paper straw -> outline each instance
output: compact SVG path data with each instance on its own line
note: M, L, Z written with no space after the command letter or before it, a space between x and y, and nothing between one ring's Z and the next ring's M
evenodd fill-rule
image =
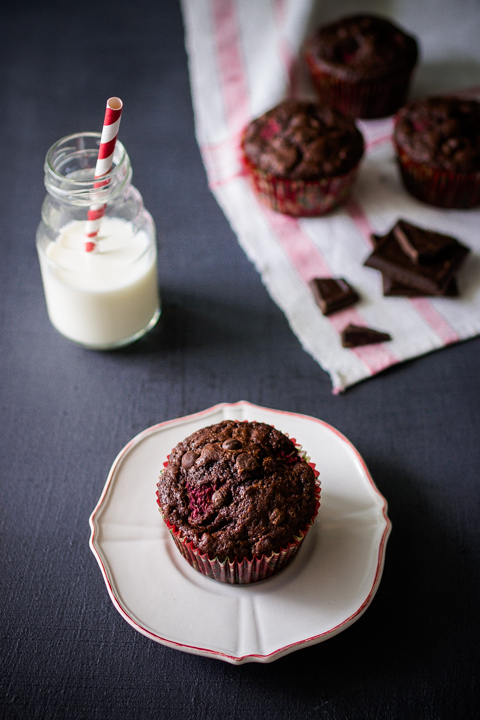
M95 170L94 179L103 177L110 172L112 166L115 147L119 128L123 105L121 99L116 97L108 98L99 149ZM96 240L100 227L101 221L105 213L106 204L92 204L88 212L85 237L85 251L90 252L95 251L97 244ZM99 188L105 186L111 181L108 177L94 183L94 188Z

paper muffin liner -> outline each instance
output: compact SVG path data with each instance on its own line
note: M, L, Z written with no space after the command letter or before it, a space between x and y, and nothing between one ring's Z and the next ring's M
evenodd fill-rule
M315 495L315 509L311 519L303 529L292 540L286 547L267 555L258 556L230 561L228 558L222 561L217 558L201 552L183 536L180 530L163 516L157 494L157 502L164 521L179 552L190 565L201 574L218 581L231 584L248 584L268 579L284 568L296 554L301 546L317 515L320 505L320 497L321 491L318 471L299 445L292 439L300 456L313 470L316 478ZM168 464L168 458L164 465Z
M324 215L345 201L355 180L358 164L348 173L343 175L310 180L292 179L276 176L261 170L245 157L243 159L245 169L252 181L255 193L263 203L275 211L285 214L298 217L312 217Z
M480 205L480 172L462 173L435 169L411 159L408 154L394 139L395 147L401 176L404 186L412 196L428 204L439 207L446 208L466 209Z
M355 118L371 119L385 117L393 114L403 105L408 94L413 70L390 77L364 81L354 81L337 77L330 73L327 68L323 68L318 64L314 55L307 48L305 57L315 91L320 101L334 107Z

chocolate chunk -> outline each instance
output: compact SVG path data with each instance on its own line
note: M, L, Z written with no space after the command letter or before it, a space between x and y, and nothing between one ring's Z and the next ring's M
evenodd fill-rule
M365 326L361 326L350 324L342 331L342 347L350 348L389 341L392 339L390 334Z
M341 278L315 278L309 283L317 303L324 315L328 315L350 306L359 301L359 295L345 279Z
M400 219L393 228L394 235L404 253L416 264L430 262L436 259L447 250L451 250L456 245L458 241L453 237L440 233L431 230L423 229L404 220Z
M282 510L278 508L274 508L274 510L270 513L269 517L270 523L271 523L276 526L280 524L285 518L285 512Z
M432 295L411 287L404 285L382 273L383 295L387 297L407 297L411 298L420 297L429 297ZM458 286L455 278L452 278L446 287L444 295L446 297L458 297L459 293Z
M400 246L392 229L385 235L372 237L375 248L365 261L364 265L381 271L385 275L402 284L412 288L434 296L444 295L450 282L470 251L469 248L457 241L447 250L427 264L416 264L405 254Z
M236 467L239 472L253 472L258 468L258 464L254 456L246 452L245 452L238 455L236 459Z
M229 504L232 499L231 491L227 486L223 486L214 492L211 500L212 506L216 511L223 506Z
M381 243L383 239L383 236L375 234L370 234L370 239L374 248L376 249Z
M236 450L241 448L241 442L238 440L234 438L227 438L222 444L222 448L228 450Z
M272 152L269 158L269 170L275 174L288 173L298 162L299 152L296 146L294 145L287 139L277 136L270 141L270 147L272 148Z
M216 462L221 456L221 450L217 444L213 443L208 443L202 448L198 462L198 464L202 466L208 464Z
M194 464L198 457L198 453L188 450L183 456L181 462L182 468L186 470L190 469Z

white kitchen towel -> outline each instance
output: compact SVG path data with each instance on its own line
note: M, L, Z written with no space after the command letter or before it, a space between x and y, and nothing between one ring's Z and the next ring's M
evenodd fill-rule
M422 204L408 195L401 184L391 141L392 119L358 122L366 141L366 151L350 201L327 216L299 220L269 210L258 201L242 168L239 147L240 134L247 123L286 97L308 98L314 97L302 55L303 41L319 22L340 16L343 8L352 10L352 2L315 3L310 0L182 0L197 138L212 191L237 236L241 246L257 268L271 296L284 313L302 345L331 376L334 394L395 364L480 334L480 210L442 210ZM380 273L362 265L372 249L370 233L384 234L399 217L428 228L454 235L473 250L457 276L461 294L459 298L383 298ZM397 2L394 19L416 35L422 47L423 87L417 84L417 94L452 91L460 76L465 84L478 69L478 13L468 16L469 0L462 0L463 14L446 3L434 4ZM307 282L316 276L344 276L361 294L361 303L328 317L323 316L315 303ZM390 333L393 341L349 350L341 347L340 332L350 322L367 325ZM354 3L355 10L368 11L374 3ZM444 8L444 14L438 13L434 32L431 21L432 11ZM455 24L459 48L453 46L451 27ZM464 93L480 97L480 87ZM442 36L442 19L449 41ZM462 58L470 43L472 50ZM413 5L420 15L412 15Z

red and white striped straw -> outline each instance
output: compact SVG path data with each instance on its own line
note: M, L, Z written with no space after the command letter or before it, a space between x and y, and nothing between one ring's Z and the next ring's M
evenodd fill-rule
M109 173L111 169L113 161L113 157L118 134L123 105L121 99L116 97L108 98L99 149L95 170L94 179L102 177ZM90 252L95 251L97 244L96 240L100 227L101 221L105 213L106 204L92 204L88 210L85 238L85 251ZM105 178L98 182L94 183L94 188L103 187L109 183L109 178Z

